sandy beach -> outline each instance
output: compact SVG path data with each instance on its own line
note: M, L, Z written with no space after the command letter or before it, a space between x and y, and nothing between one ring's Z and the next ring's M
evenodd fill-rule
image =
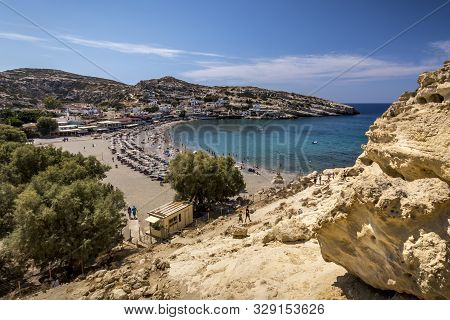
M146 213L168 202L172 201L175 195L175 191L166 182L162 185L157 181L153 181L143 174L133 170L129 167L122 164L118 160L113 161L113 155L108 148L110 142L104 138L96 139L90 136L68 138L70 139L66 142L62 142L62 138L46 139L35 139L35 145L51 145L73 153L80 153L85 156L94 156L100 161L112 167L106 174L105 182L109 183L118 188L124 193L127 204L131 206L135 205L138 211L139 221L147 217ZM259 175L247 171L247 169L243 169L242 171L246 185L246 192L240 195L244 197L249 197L261 190L273 187L272 181L274 174L265 170L259 170ZM286 183L295 178L296 174L285 173L281 173ZM147 146L143 149L148 153L159 151ZM171 124L167 124L158 128L158 130L167 130Z

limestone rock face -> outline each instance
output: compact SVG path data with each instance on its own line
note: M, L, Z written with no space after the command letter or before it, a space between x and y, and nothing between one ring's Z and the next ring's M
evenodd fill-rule
M264 244L265 243L276 240L285 243L300 241L308 241L311 237L311 232L306 225L306 224L296 217L284 220L283 220L275 225L267 234L263 239Z
M440 70L419 75L419 88L416 92L403 94L371 127L367 134L369 141L354 167L347 171L353 173L344 177L339 199L319 218L315 229L324 260L335 262L374 287L412 294L425 299L450 299L450 112L450 63L446 62Z

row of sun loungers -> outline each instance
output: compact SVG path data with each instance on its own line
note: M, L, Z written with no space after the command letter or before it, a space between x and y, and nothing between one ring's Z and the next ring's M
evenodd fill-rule
M117 132L111 135L110 138L111 143L109 148L113 154L115 154L118 161L134 170L143 174L156 181L164 181L167 171L168 165L168 161L155 153L151 154L144 153L144 147L147 142L150 144L154 144L158 143L159 138L154 135L146 138L152 131L148 129L136 131L127 131ZM164 155L169 156L171 155L170 150L164 150Z

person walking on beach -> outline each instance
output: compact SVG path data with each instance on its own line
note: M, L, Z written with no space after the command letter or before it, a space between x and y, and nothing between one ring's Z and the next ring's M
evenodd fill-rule
M317 178L315 175L314 177L314 184L315 186L317 182Z
M132 209L133 219L136 220L137 220L137 210L135 206L133 205Z
M246 207L245 222L247 221L247 217L250 223L251 222L250 215L250 213L249 206Z
M322 181L321 176L321 175L318 176L319 184L320 186L321 184L321 179Z
M131 207L128 207L127 212L128 210L128 215L130 221L131 219L131 215L132 211Z

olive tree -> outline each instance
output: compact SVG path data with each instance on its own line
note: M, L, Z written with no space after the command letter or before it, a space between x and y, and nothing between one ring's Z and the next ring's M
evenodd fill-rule
M26 142L27 139L25 133L21 130L12 126L0 124L0 142Z
M57 262L62 265L67 265L79 271L83 266L87 262L117 245L121 239L122 213L125 203L121 192L97 181L89 179L77 180L67 185L61 185L49 183L43 177L43 181L33 182L19 195L16 201L15 220L15 228L11 236L13 247L24 256L34 261L36 265L44 267Z
M42 136L46 136L53 132L57 130L58 126L58 125L57 121L49 117L40 117L37 122L36 127L38 131Z
M228 198L235 196L245 188L245 183L242 175L238 168L236 168L234 160L230 157L212 157L205 152L201 151L196 153L188 152L184 152L179 154L170 162L168 171L167 180L176 192L179 199L190 201L199 206L207 205L224 201Z
M8 251L14 265L20 260L33 262L36 266L45 267L56 262L76 270L98 255L118 244L121 239L122 213L125 204L122 192L107 184L100 182L109 168L93 157L85 157L80 154L75 155L52 147L38 147L15 142L1 142L0 147L0 236L2 243L0 254Z
M53 96L46 96L43 100L43 102L46 108L49 109L56 109L60 107L61 107L62 104L60 100Z

